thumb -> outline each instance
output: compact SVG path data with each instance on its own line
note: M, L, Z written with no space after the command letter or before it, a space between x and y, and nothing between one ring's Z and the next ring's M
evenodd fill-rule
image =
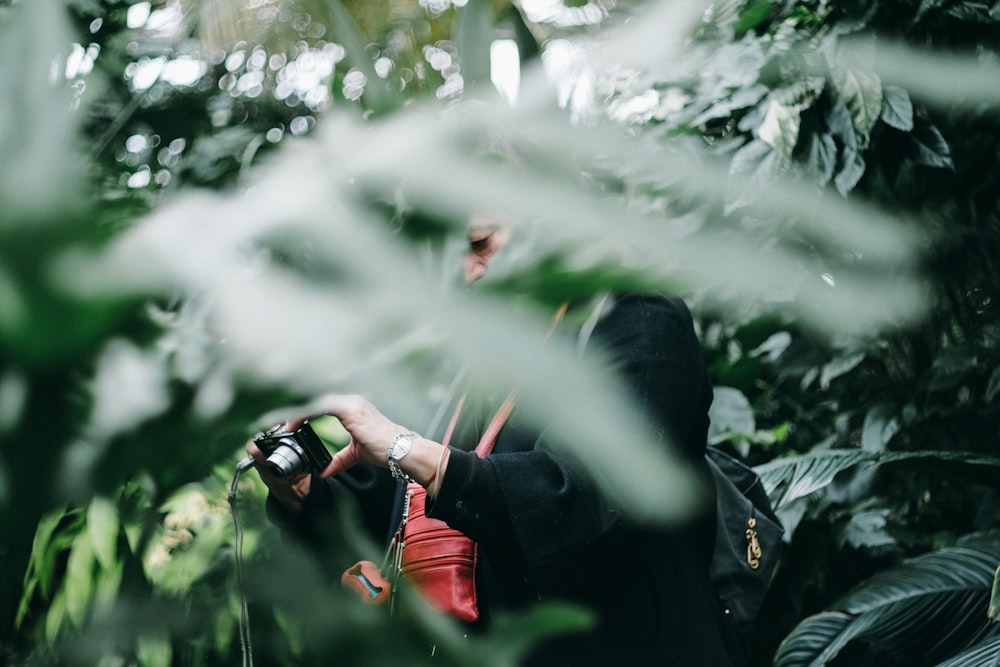
M320 478L328 478L345 471L360 463L359 451L355 443L353 439L346 446L334 455L331 461L320 474Z

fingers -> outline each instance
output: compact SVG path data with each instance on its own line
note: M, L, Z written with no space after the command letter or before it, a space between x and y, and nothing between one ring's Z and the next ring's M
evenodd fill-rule
M321 397L318 402L324 413L331 415L341 420L349 416L351 412L364 405L368 401L359 395L349 394L328 394Z
M309 418L297 418L286 421L281 428L287 433L293 433L299 429Z
M335 454L332 459L325 469L320 473L320 477L327 478L345 471L361 462L360 455L358 448L353 439L349 444Z

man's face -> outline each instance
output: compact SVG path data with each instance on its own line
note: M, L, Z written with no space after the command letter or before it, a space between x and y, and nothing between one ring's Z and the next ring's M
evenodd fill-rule
M506 246L510 239L511 229L509 224L498 222L494 219L489 221L473 218L469 225L468 240L468 247L463 264L466 283L471 283L482 276L486 271L487 266L494 255Z

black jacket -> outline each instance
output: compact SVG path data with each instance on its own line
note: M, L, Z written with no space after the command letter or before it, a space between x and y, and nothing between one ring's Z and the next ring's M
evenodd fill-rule
M714 503L705 503L706 512L682 525L652 528L635 525L622 516L581 471L546 447L546 435L521 423L516 410L499 435L492 454L480 459L473 451L481 429L497 405L490 404L479 410L464 410L451 444L453 449L440 492L427 512L476 539L481 548L477 584L484 624L494 612L520 609L540 600L574 602L590 608L597 624L586 633L560 636L541 646L525 663L531 665L663 665L721 667L741 664L740 652L723 618L707 573L714 537ZM712 392L690 315L681 299L626 294L615 298L595 327L588 345L603 346L639 405L657 426L665 444L670 440L709 482L703 460ZM303 515L291 520L272 503L272 514L308 537L338 495L348 492L360 497L366 523L375 536L389 535L398 520L398 489L386 471L366 466L314 487Z

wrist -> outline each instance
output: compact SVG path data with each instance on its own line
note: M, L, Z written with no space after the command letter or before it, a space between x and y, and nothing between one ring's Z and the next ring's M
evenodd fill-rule
M401 470L410 478L425 488L434 481L439 474L437 470L442 457L447 448L437 442L418 436L412 441L410 452L398 463Z

